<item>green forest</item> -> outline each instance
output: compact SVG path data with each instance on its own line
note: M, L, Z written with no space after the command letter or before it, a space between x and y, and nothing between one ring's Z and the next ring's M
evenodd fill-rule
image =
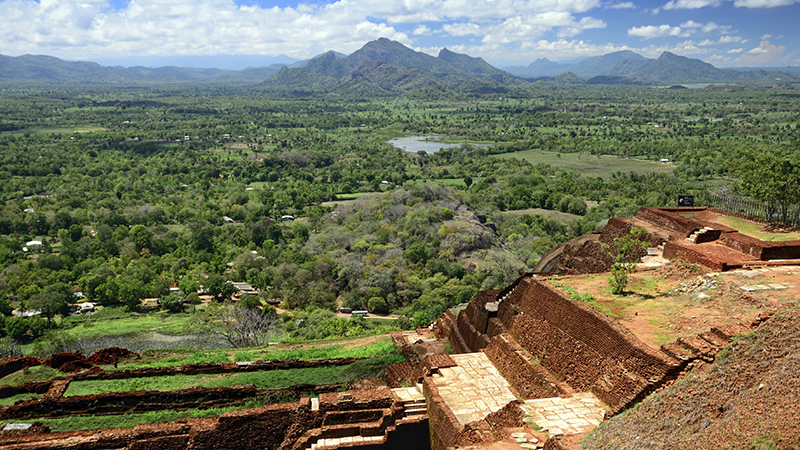
M708 86L695 89L625 86L538 86L522 96L415 91L392 98L321 96L311 98L271 95L254 87L231 85L118 87L14 84L0 87L0 353L43 353L84 348L85 340L134 333L139 326L176 336L211 331L230 313L259 309L271 339L294 341L374 334L428 325L448 308L471 300L479 289L501 288L533 267L553 246L594 230L610 217L631 215L642 206L675 206L679 195L694 195L701 206L709 192L746 197L784 207L799 203L798 92L794 86ZM407 152L388 143L393 138L423 135L454 146L434 152ZM349 319L335 314L342 307L369 311L375 317ZM91 316L73 315L79 303L89 301L102 308ZM229 282L248 282L259 294L240 296ZM29 317L12 316L12 310L40 312Z

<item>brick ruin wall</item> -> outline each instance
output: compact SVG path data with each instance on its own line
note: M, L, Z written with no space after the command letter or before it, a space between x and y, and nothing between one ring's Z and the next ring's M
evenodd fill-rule
M486 348L487 355L510 381L513 387L523 396L549 396L560 388L547 376L548 372L575 389L593 392L616 411L620 410L661 381L676 364L667 356L649 349L624 328L603 317L586 306L569 300L553 287L541 282L528 278L518 281L506 299L501 302L497 317L489 320L486 329L495 332L509 330L519 348L495 334L489 345L490 334L478 332L485 322L486 313L478 314L485 300L478 297L459 316L459 336L466 342L488 344L469 348L469 353ZM536 363L537 357L542 367L525 367Z
M691 220L679 215L676 209L648 207L642 207L635 215L635 217L672 232L679 237L687 237L694 231L705 226L710 226L713 228L715 224L699 220ZM705 208L695 210L705 210Z
M788 259L800 259L800 241L791 241L777 242L763 241L741 233L735 232L733 233L726 233L722 235L721 242L725 245L738 251L749 255L759 260Z
M438 321L434 324L433 329L438 337L446 337L456 353L467 353L476 352L488 345L491 334L487 336L487 330L497 333L503 332L502 325L491 320L485 308L486 303L495 301L501 290L486 290L479 292L475 298L457 316L450 310L446 311Z
M443 450L483 443L494 442L506 437L502 433L503 428L513 428L523 426L524 414L519 406L522 402L518 400L511 402L504 407L481 420L469 423L465 425L460 423L439 393L438 389L430 377L426 377L423 381L423 390L427 403L431 450Z
M426 377L423 381L423 391L427 404L427 412L429 420L429 428L430 434L431 450L445 450L454 446L463 430L464 426L460 423L439 393L438 389L430 377Z
M562 249L560 258L545 273L575 274L600 273L608 271L615 261L614 257L609 254L608 247L614 252L613 248L615 239L629 234L632 227L631 223L621 218L611 218L595 240L586 240L582 238L576 238L582 243L573 245L568 242ZM652 247L656 247L664 241L663 237L650 233L646 233L638 238ZM645 256L648 252L643 248L637 250L634 256L639 258Z
M348 430L373 435L380 434L394 422L395 402L389 388L331 393L319 395L319 411L312 411L310 399L305 397L299 402L269 405L259 408L239 410L225 413L218 417L201 419L186 419L173 423L140 425L133 428L104 430L98 434L94 431L63 433L13 434L0 433L0 447L13 446L18 449L31 450L42 450L51 448L56 440L63 439L59 448L88 450L113 448L131 450L151 450L180 449L199 450L224 448L251 449L270 449L291 450L305 448L329 430L333 432ZM87 436L84 440L76 439L77 436Z
M484 351L495 366L520 397L527 399L557 397L568 393L557 384L528 351L521 346L509 335L504 334L493 337Z
M727 260L700 252L686 246L681 245L679 241L669 241L664 245L663 257L667 259L682 259L690 263L702 265L707 267L714 271L718 272L732 269L740 266L733 264L729 264Z

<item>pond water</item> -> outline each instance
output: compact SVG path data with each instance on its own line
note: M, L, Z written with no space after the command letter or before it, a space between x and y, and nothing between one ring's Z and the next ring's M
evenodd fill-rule
M462 143L449 143L441 142L437 136L411 136L390 140L388 143L398 148L410 153L416 153L420 151L423 151L429 154L437 152L444 148L460 147ZM471 144L485 147L489 144Z

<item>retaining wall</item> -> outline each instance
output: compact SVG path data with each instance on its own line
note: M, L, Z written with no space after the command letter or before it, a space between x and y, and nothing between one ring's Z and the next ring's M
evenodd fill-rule
M488 335L479 331L486 315L476 313L482 310L482 300L477 297L459 316L459 333L464 342L474 345L466 351L479 351L483 348L518 392L524 396L547 396L565 389L552 381L556 378L576 390L591 391L616 411L621 410L650 389L654 389L679 363L663 353L650 349L633 336L627 329L583 304L572 301L548 283L527 276L519 279L501 293L507 297L499 303L498 315L485 327L494 333L507 329L519 348L501 334L495 335L490 344ZM542 368L535 367L537 357Z
M673 208L666 208L644 207L635 213L635 217L650 223L666 230L673 232L680 237L688 237L692 232L705 226L712 228L720 228L720 225L700 220L691 220L678 214L678 210ZM707 208L695 208L694 211L702 211ZM682 212L691 211L683 208Z
M725 259L702 253L686 246L681 245L675 241L669 241L664 245L663 257L667 259L682 259L690 263L703 265L717 272L729 270L740 267L740 264L731 264Z
M71 450L119 449L134 450L150 450L179 449L198 450L228 448L247 450L264 449L287 450L294 449L320 428L327 421L337 423L329 428L354 429L375 435L381 433L394 423L394 400L388 387L383 389L341 392L320 395L320 408L316 411L311 410L309 397L298 402L269 405L265 407L228 412L218 417L199 419L185 419L175 423L141 425L133 428L64 433L13 434L0 433L0 448L13 447L20 450L43 450L55 447Z
M732 233L725 233L720 240L723 244L738 251L764 261L776 259L800 259L800 241L787 241L781 242L763 241L741 233L736 232Z
M558 397L567 393L549 373L540 366L533 356L508 335L503 334L493 337L485 350L486 355L514 389L518 395L526 399Z

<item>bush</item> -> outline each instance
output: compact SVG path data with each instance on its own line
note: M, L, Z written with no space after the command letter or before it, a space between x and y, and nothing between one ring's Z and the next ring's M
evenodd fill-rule
M386 300L381 297L372 297L367 301L368 310L373 313L384 314L388 313L388 309Z
M202 303L201 302L201 300L199 296L196 292L189 292L191 293L187 294L184 300L185 303L194 305Z
M184 299L178 295L172 294L165 297L161 300L161 304L168 312L173 313L179 313L183 311L184 307Z
M248 309L255 309L261 306L262 302L260 298L256 295L250 294L246 294L240 299L239 304L241 306Z

